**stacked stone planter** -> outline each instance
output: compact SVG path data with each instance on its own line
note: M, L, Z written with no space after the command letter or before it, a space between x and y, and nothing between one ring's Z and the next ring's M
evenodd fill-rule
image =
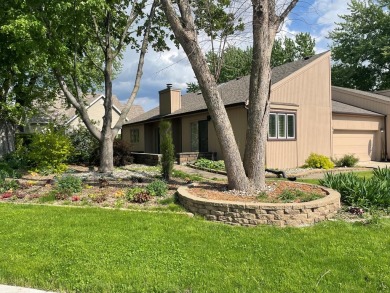
M191 194L191 188L187 187L180 187L178 190L178 197L181 204L190 212L204 216L207 220L218 221L233 225L254 226L258 225L291 226L295 227L312 225L312 224L332 218L340 208L340 195L337 191L326 188L322 188L328 195L323 198L309 202L297 203L257 203L211 200L205 199Z

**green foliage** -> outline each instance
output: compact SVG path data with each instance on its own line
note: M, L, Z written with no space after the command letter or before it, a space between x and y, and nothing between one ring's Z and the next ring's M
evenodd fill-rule
M173 170L172 175L172 177L179 178L184 180L193 181L200 181L205 180L199 175L195 175L191 174L178 170Z
M99 192L95 193L90 193L88 196L92 201L96 203L100 203L104 202L107 198L106 194L102 192Z
M388 67L390 63L390 55L388 51L389 46L390 32L388 25L390 22L390 4L388 0L373 1L352 0L349 5L349 14L341 15L342 22L336 24L338 26L328 35L332 41L332 57L333 61L332 72L332 85L354 88L369 91L381 89L388 89L390 86L390 75L388 71Z
M154 181L148 184L146 188L146 191L152 196L164 196L167 194L168 190L168 186L166 182L161 180L154 180Z
M125 198L130 202L134 201L134 199L137 194L146 192L147 191L143 188L139 187L135 187L127 189L125 194Z
M326 156L313 153L311 153L309 157L306 159L305 163L305 167L313 168L330 169L334 168L334 163L327 157Z
M348 155L344 155L342 158L334 160L335 166L338 167L353 167L358 163L359 159L352 154Z
M388 209L390 206L390 169L387 168L375 170L372 177L368 179L364 177L360 177L355 173L343 173L335 175L331 173L327 173L324 179L319 181L321 185L334 189L340 192L342 201L349 205L363 208L367 210L371 208L377 208Z
M33 135L31 143L29 147L29 151L27 155L31 165L37 169L37 171L44 171L49 172L60 173L66 170L67 166L64 164L67 160L73 150L72 145L68 137L61 131L55 130L53 126L51 126L45 131L41 133L37 133Z
M225 165L223 160L215 161L210 160L203 158L201 158L194 162L194 164L195 166L203 168L216 170L221 171L225 171Z
M69 163L78 164L90 164L94 159L94 155L96 154L99 147L99 142L85 127L81 126L78 128L73 130L67 134L72 144L74 150L71 154L68 160Z
M65 199L72 195L72 194L80 192L82 189L82 182L81 178L75 176L69 175L65 175L58 178L58 179L52 191L57 199Z
M162 156L161 160L162 170L162 176L164 180L168 181L172 175L173 166L175 158L173 141L172 136L171 121L160 121L160 149Z

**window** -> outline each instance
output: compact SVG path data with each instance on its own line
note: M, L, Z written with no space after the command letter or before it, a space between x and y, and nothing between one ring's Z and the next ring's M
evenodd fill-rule
M139 130L138 128L136 129L131 129L130 132L130 142L133 143L139 143Z
M268 139L278 139L282 140L287 139L295 139L296 135L295 113L270 113L269 120L269 128Z
M198 122L194 122L190 124L191 130L191 151L194 152L198 152L199 150L199 137L198 126Z

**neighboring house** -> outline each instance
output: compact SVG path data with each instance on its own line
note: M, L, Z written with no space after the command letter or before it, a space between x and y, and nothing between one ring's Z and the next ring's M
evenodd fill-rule
M332 86L332 100L349 105L352 107L359 107L360 111L346 114L333 113L333 154L340 155L344 153L355 153L362 161L373 160L386 160L389 153L390 123L388 116L390 113L390 91L385 91L376 93L366 92L358 90ZM388 94L388 96L381 94L383 93Z
M33 132L45 126L52 121L56 121L62 123L70 128L77 128L80 124L84 124L83 122L77 113L74 107L67 107L64 98L59 98L51 107L40 116L31 119L25 129L25 132ZM104 108L103 104L105 98L103 94L97 94L95 95L87 95L86 99L87 111L91 120L101 129L103 124ZM112 122L112 127L117 122L124 106L120 102L117 97L113 95L112 100L113 105L112 110L113 117ZM142 106L137 105L133 105L126 118L127 122L144 113Z
M351 97L350 90L331 87L330 64L330 51L277 67L272 70L271 103L269 130L266 149L266 165L270 168L290 168L303 165L310 153L316 153L335 158L348 154L354 154L362 161L382 159L387 148L385 135L390 127L386 127L386 116L390 111L390 98L380 95L361 92L368 96L375 95L375 101L369 108L363 103L354 102L351 98L342 99L338 93L342 90L347 91ZM197 152L217 152L217 159L224 159L202 95L191 93L181 96L180 90L169 87L159 92L160 106L133 119L123 126L122 139L131 143L133 150L138 152L159 153L159 120L168 119L172 121L173 140L176 153ZM223 84L218 87L227 110L242 158L244 153L247 124L247 115L246 102L248 98L249 75ZM384 113L379 103L387 100L389 112ZM377 102L378 108L373 107Z

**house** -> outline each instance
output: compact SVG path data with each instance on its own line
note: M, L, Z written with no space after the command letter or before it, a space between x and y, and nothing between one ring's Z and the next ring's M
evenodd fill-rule
M310 153L316 153L331 157L339 157L345 154L355 154L362 160L379 160L383 151L381 144L381 132L385 127L385 117L383 113L346 100L332 98L335 89L331 87L330 51L276 67L272 70L271 101L269 128L266 150L266 165L270 168L291 168L303 165ZM201 93L190 93L182 96L180 91L169 86L165 89L159 92L159 106L129 121L122 129L122 139L130 142L134 152L159 153L159 120L168 119L172 122L173 141L179 158L185 155L195 154L199 152L216 154L216 159L223 159L223 155L215 134L214 128ZM232 125L236 140L242 158L244 154L247 123L247 104L249 84L249 76L245 76L220 85L218 87Z
M344 153L353 153L357 155L361 161L376 160L374 161L386 160L389 153L390 122L387 117L390 113L390 91L386 91L374 93L351 89L332 86L332 98L335 103L343 103L349 107L353 107L356 109L352 111L343 110L339 107L339 112L333 112L333 155L338 156Z
M77 128L81 123L83 126L83 122L77 113L74 107L69 107L67 106L64 98L58 98L52 106L40 116L37 116L30 119L24 131L28 133L34 132L51 122L56 121L62 124L66 125L70 128ZM91 120L101 129L103 124L102 119L104 115L104 94L90 95L92 94L86 96L87 111ZM124 106L114 94L111 99L113 104L112 109L113 118L112 121L112 127L117 122ZM144 113L142 106L137 105L133 105L127 116L127 122Z

